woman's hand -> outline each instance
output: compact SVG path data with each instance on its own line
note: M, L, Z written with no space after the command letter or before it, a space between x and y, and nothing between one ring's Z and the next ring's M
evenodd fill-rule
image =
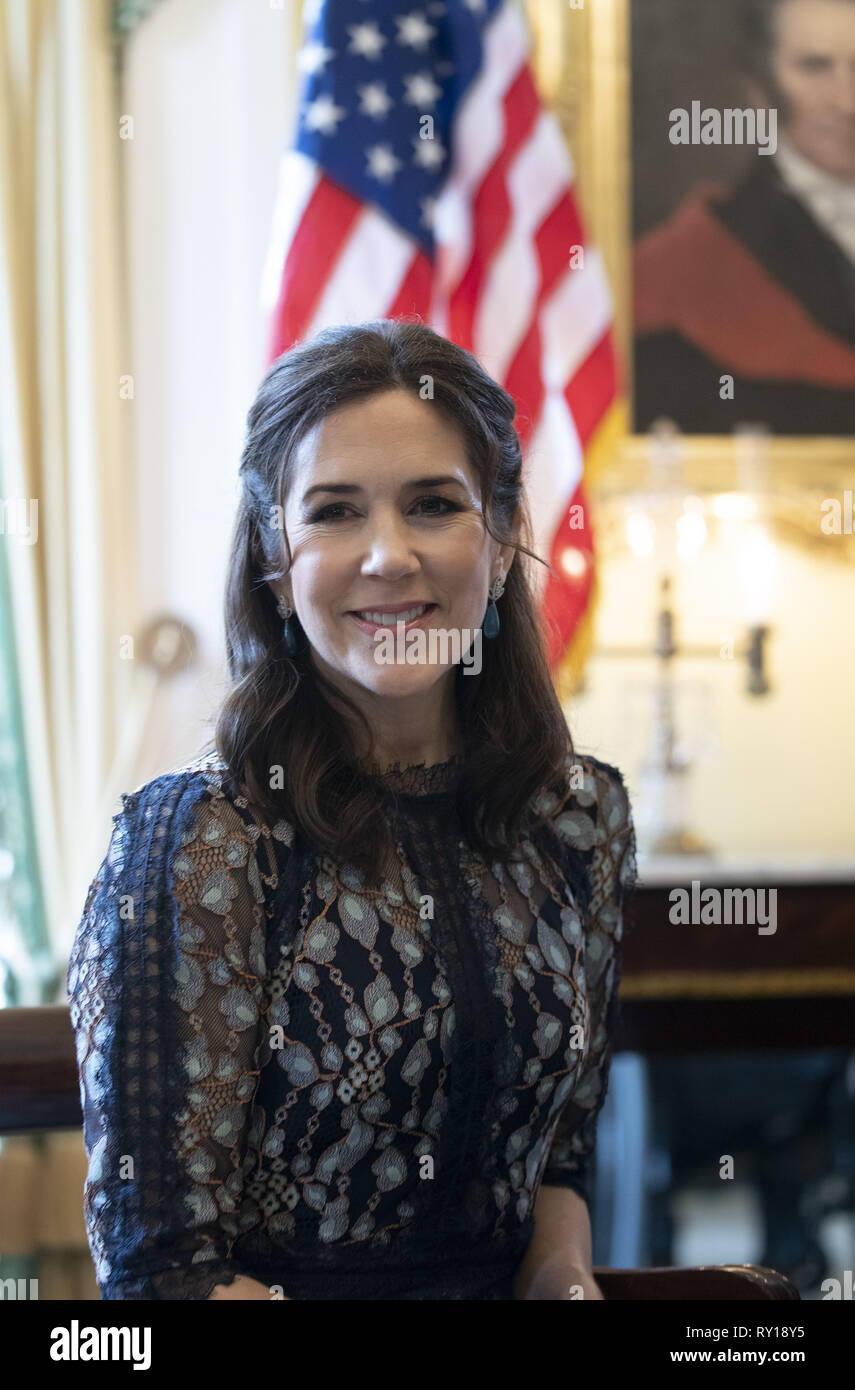
M571 1269L565 1272L567 1283L565 1292L556 1296L561 1300L577 1299L589 1301L605 1301L604 1296L591 1271L586 1269Z
M546 1186L540 1188L535 1207L534 1233L515 1276L513 1298L520 1300L560 1300L583 1299L606 1301L593 1276L591 1234L587 1203L571 1188Z
M590 1269L558 1257L545 1263L533 1275L524 1270L518 1275L514 1291L514 1298L524 1301L569 1301L574 1300L605 1301L604 1295L596 1282Z

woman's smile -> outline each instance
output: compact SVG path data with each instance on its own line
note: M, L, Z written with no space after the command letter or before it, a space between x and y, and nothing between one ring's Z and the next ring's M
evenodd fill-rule
M437 608L436 603L414 605L398 610L394 607L350 611L348 614L362 631L370 635L383 630L396 630L399 623L403 622L407 631L429 625L429 619Z

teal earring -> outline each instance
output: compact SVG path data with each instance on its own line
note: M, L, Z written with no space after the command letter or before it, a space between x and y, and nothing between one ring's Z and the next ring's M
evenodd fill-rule
M500 630L500 622L496 603L504 591L504 575L500 573L488 593L488 603L482 623L482 629L484 637L490 639L497 637Z
M282 640L287 655L292 659L296 656L297 646L297 639L295 627L292 623L292 617L296 619L296 616L288 604L284 595L280 595L277 604L277 612L285 619Z

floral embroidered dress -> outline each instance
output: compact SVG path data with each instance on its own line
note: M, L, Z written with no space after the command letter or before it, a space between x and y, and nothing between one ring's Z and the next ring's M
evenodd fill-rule
M156 778L122 798L105 859L89 889L67 969L88 1159L83 1208L98 1282L105 1299L203 1299L242 1272L292 1299L510 1299L513 1277L532 1236L535 1199L542 1183L570 1187L587 1199L587 1172L607 1083L619 981L624 904L636 880L631 808L618 771L590 756L567 761L567 795L542 794L536 804L543 829L523 841L524 863L486 865L468 847L456 808L459 760L385 773L395 853L369 888L355 867L333 862L288 821L261 814L237 789L216 752Z

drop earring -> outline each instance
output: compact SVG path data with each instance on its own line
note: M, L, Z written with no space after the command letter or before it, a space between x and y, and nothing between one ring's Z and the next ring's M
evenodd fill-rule
M488 603L482 623L482 629L484 637L490 639L497 637L500 630L500 622L496 603L504 591L504 574L500 573L488 593Z
M287 655L293 659L297 650L297 640L292 619L295 615L284 595L280 595L277 604L277 610L284 619L284 624L282 641Z

